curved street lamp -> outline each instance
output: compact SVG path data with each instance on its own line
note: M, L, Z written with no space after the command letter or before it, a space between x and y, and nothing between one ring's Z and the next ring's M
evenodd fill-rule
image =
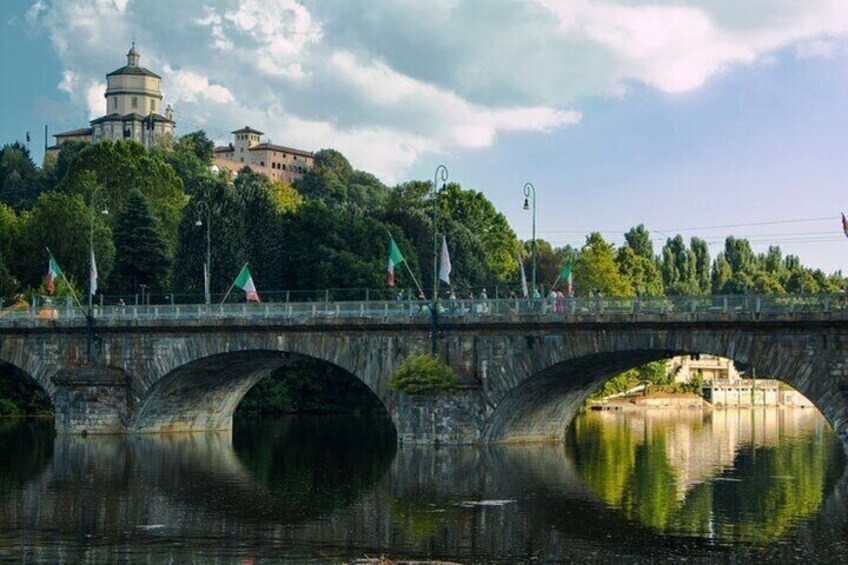
M86 315L87 329L86 333L87 355L87 361L90 366L92 359L92 347L94 326L93 307L94 283L93 276L95 267L94 262L93 237L95 220L96 216L95 209L98 200L102 205L101 215L108 215L109 213L106 203L105 187L101 185L95 185L92 189L89 202L90 210L90 221L89 244L90 253L89 262L89 281L88 304L88 311Z
M437 346L436 339L438 322L437 317L438 285L439 281L438 274L438 259L439 255L438 238L438 213L439 209L438 196L439 189L438 184L440 179L442 182L442 188L444 188L449 176L448 170L445 165L439 164L435 170L432 195L433 203L433 288L431 308L432 321L431 338L431 353L436 356Z
M203 224L202 215L205 211L206 219L206 261L204 267L204 286L205 304L211 305L211 209L206 200L198 199L195 205L195 210L197 215L195 226L201 227Z
M530 200L532 200L532 258L531 283L534 294L536 291L536 259L537 255L536 242L536 194L534 185L529 182L525 183L523 191L525 198L523 208L525 210L530 210Z

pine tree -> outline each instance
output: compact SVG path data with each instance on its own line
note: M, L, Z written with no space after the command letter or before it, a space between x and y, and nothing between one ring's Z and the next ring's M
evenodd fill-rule
M149 203L140 191L134 189L129 195L124 209L117 219L114 240L116 251L116 263L113 271L112 288L118 292L136 292L139 284L145 284L150 290L165 289L170 264L165 240L158 229L157 223L152 214Z

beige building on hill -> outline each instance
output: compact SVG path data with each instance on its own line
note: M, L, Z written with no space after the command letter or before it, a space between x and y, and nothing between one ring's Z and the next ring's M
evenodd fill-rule
M134 140L149 148L165 140L173 137L176 124L173 119L173 111L170 106L163 107L163 97L161 91L161 77L153 72L139 65L140 55L133 44L127 55L127 64L107 74L107 87L105 93L105 115L90 121L90 127L72 130L54 135L56 142L47 152L54 154L59 152L62 144L72 141L95 143L103 139L117 140L122 139Z
M213 165L220 170L227 170L234 174L246 166L255 172L262 174L274 180L279 180L289 184L301 176L313 165L314 157L313 153L302 150L261 141L262 132L247 126L232 132L234 138L233 142L226 146L221 146L214 149Z

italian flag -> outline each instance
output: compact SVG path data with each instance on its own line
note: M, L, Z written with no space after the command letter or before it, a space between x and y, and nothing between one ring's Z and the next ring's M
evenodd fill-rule
M247 266L246 263L233 284L246 292L246 300L251 301L260 302L260 301L254 282Z
M46 284L48 292L52 295L55 290L55 279L63 275L62 271L50 252L48 251L49 257L47 277Z
M390 234L388 254L387 277L387 283L389 287L395 287L395 266L404 262L404 257Z

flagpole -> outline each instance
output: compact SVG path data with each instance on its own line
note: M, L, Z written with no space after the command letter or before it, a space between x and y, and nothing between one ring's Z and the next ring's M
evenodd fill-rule
M223 305L234 287L237 279L239 278L237 277L230 286L220 304ZM248 266L248 262L247 261L239 272L240 274L242 270Z

